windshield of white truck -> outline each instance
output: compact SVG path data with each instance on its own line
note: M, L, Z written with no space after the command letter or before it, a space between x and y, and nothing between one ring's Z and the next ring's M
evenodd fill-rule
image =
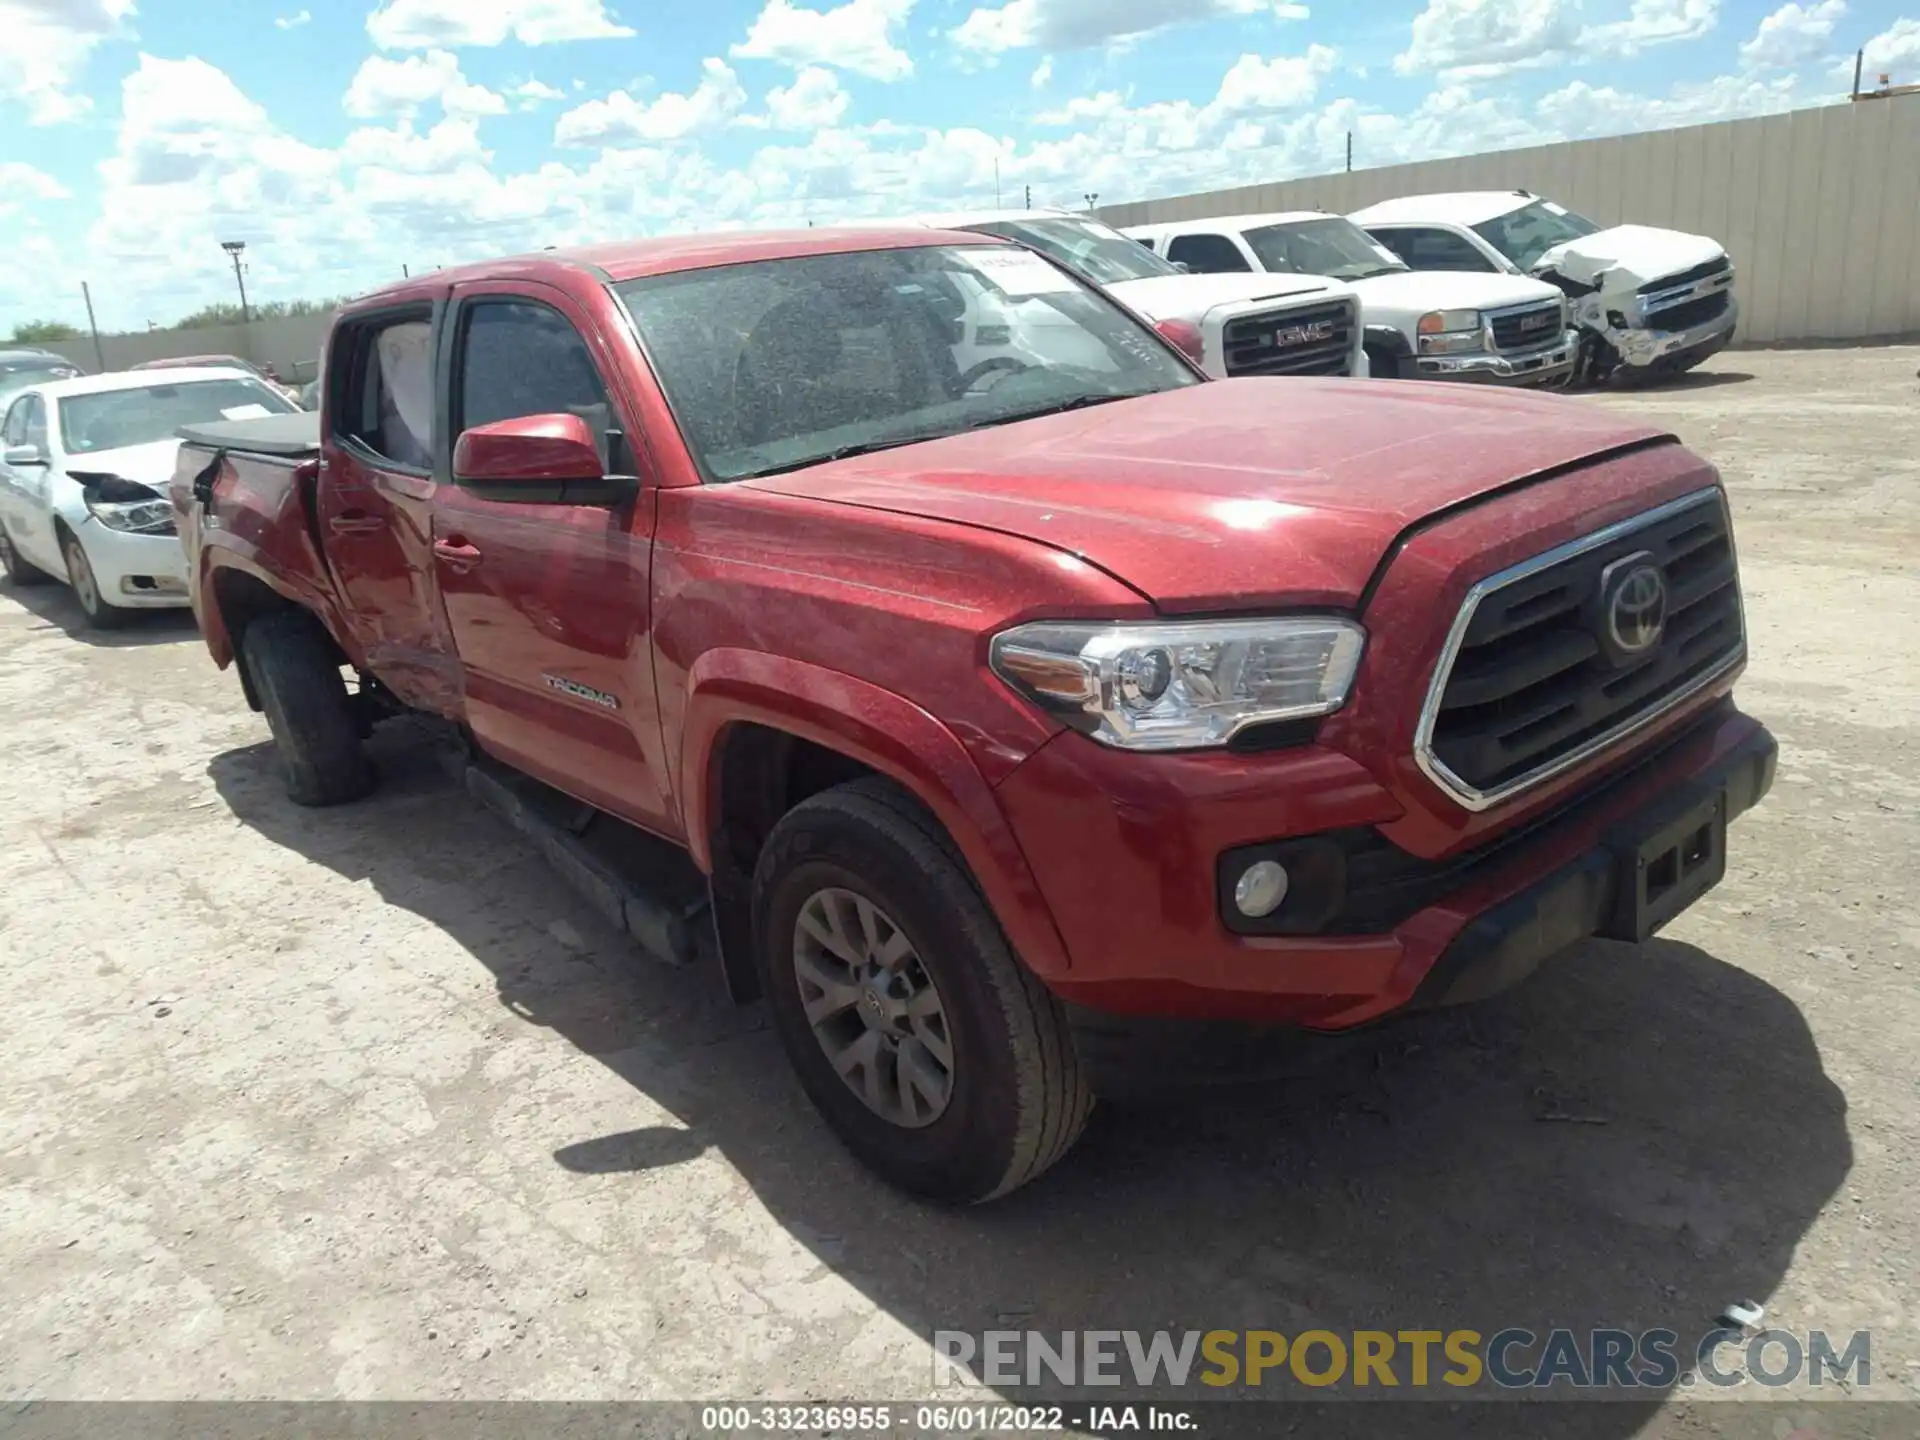
M277 390L249 377L164 383L64 397L56 402L64 448L71 454L82 454L171 439L181 426L292 412L297 408Z
M735 480L1201 382L1168 344L1129 313L1037 254L1010 245L922 247L793 257L647 277L617 285L691 451L709 479Z
M1474 227L1476 232L1523 271L1528 271L1549 251L1560 245L1598 233L1601 227L1562 206L1547 201L1534 201L1518 209Z
M1246 232L1244 237L1267 271L1322 276L1349 282L1408 270L1406 265L1348 220L1332 217L1256 228Z
M1045 253L1094 284L1103 285L1182 274L1178 268L1138 242L1103 225L1062 217L1030 220L1002 220L966 227L1010 239Z

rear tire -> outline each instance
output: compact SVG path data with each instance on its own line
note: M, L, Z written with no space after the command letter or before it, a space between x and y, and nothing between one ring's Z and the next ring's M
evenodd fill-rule
M130 612L107 602L101 592L95 575L81 543L76 536L68 534L63 537L62 548L68 572L68 580L89 628L103 630L116 628L126 623Z
M5 529L4 522L0 522L0 568L12 586L27 586L44 584L54 578L21 556Z
M1013 953L994 916L937 822L891 781L865 778L812 796L779 821L760 855L754 878L755 945L775 1028L808 1096L843 1143L868 1167L901 1189L939 1202L974 1203L1000 1197L1036 1178L1066 1154L1083 1130L1093 1102L1061 1005ZM847 917L848 977L858 977L861 960L883 959L868 969L878 981L845 983L848 993L898 980L896 1030L876 1036L861 1031L878 1000L836 1000L811 978L803 999L801 974L817 975L842 952L817 945L822 902ZM844 1058L869 1039L890 1047L889 1094L876 1094L835 1066L830 1049ZM929 1059L945 1074L942 1094L908 1099L907 1070L924 1077ZM922 1029L918 1016L938 1014L935 1031Z
M287 793L295 804L314 807L340 804L364 797L373 787L374 775L361 743L361 727L329 640L316 620L302 610L286 610L254 620L244 631L241 644L244 662L276 743Z

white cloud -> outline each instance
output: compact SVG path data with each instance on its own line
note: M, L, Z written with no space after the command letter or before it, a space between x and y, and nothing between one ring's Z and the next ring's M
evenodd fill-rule
M617 22L607 9L606 0L388 0L367 16L367 32L379 48L392 49L499 45L512 38L526 45L536 45L578 40L628 38L636 31Z
M128 35L126 22L135 14L135 0L0 0L0 101L14 101L24 106L30 125L46 125L72 120L91 108L91 99L79 90L88 60L98 44Z
M1312 45L1304 55L1263 60L1254 54L1242 55L1223 79L1214 104L1229 113L1293 108L1310 103L1315 98L1321 78L1331 73L1337 64L1338 52L1326 46Z
M1628 57L1647 47L1702 38L1717 25L1721 0L1633 0L1624 18L1588 25L1589 8L1582 0L1427 0L1427 6L1414 20L1409 48L1394 59L1394 69L1401 74L1437 73L1447 82L1493 78L1518 71L1595 56Z
M818 67L808 67L798 73L791 85L770 90L766 98L768 116L775 127L784 129L813 130L837 124L847 112L849 98L834 72Z
M785 0L770 0L754 21L744 41L731 47L730 54L736 58L778 60L799 69L812 65L832 66L880 81L894 81L908 77L914 69L910 55L895 42L894 31L903 27L915 0L853 0L824 11L809 10Z
M303 9L292 15L276 17L274 21L275 27L284 30L289 30L303 26L310 23L312 16L308 10Z
M1002 5L976 7L951 34L957 44L975 53L990 56L1017 49L1040 47L1064 51L1133 40L1177 24L1265 14L1284 20L1306 19L1309 7L1286 0L1006 0Z
M21 207L23 202L70 199L70 192L59 180L24 162L0 161L0 213L8 213Z
M535 79L530 79L511 87L507 92L516 103L516 108L524 111L538 108L541 104L566 98L565 92Z
M1631 56L1647 46L1700 39L1717 26L1721 0L1634 0L1629 15L1625 20L1591 26L1582 35L1578 46L1583 53Z
M1744 63L1753 67L1788 67L1806 62L1826 53L1837 23L1847 12L1846 0L1821 0L1807 5L1788 3L1762 19L1753 37L1740 46L1740 56Z
M343 108L354 118L409 117L426 104L439 102L450 117L504 114L508 106L502 96L466 80L454 55L445 50L432 50L423 55L410 55L398 61L375 55L367 57L356 72L343 99Z
M604 100L592 100L560 116L556 125L555 143L562 146L601 146L637 142L671 142L723 126L743 108L747 98L734 71L718 58L704 60L702 79L690 94L666 93L647 103L636 99L628 91L615 91Z
M1665 97L1652 97L1576 81L1536 102L1539 116L1554 136L1572 139L1693 125L1782 111L1804 101L1791 75L1769 79L1728 75L1700 84L1680 84Z
M1394 59L1394 69L1403 74L1438 72L1450 77L1473 78L1496 75L1552 61L1569 53L1578 41L1582 26L1580 0L1429 0L1425 9L1414 19L1409 48Z
M1896 84L1920 82L1920 19L1899 18L1887 30L1869 40L1864 48L1863 87L1876 88L1880 74L1890 74ZM1851 81L1852 62L1842 67Z
M1030 77L1030 84L1032 88L1038 89L1043 88L1050 83L1053 73L1053 61L1051 56L1043 58Z

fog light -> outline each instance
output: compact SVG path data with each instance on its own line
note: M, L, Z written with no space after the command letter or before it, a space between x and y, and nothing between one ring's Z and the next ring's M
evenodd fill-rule
M1286 869L1277 862L1265 859L1248 867L1237 880L1234 892L1235 905L1243 915L1251 919L1265 918L1279 908L1288 893L1289 879Z

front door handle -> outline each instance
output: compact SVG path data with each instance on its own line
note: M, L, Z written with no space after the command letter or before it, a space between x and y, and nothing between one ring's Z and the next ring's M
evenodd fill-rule
M351 509L335 513L329 520L330 528L337 534L361 534L377 532L386 529L386 522L380 517L362 510Z
M451 569L457 572L464 572L475 568L482 560L482 552L476 547L462 539L455 537L433 541L433 548L436 556Z

